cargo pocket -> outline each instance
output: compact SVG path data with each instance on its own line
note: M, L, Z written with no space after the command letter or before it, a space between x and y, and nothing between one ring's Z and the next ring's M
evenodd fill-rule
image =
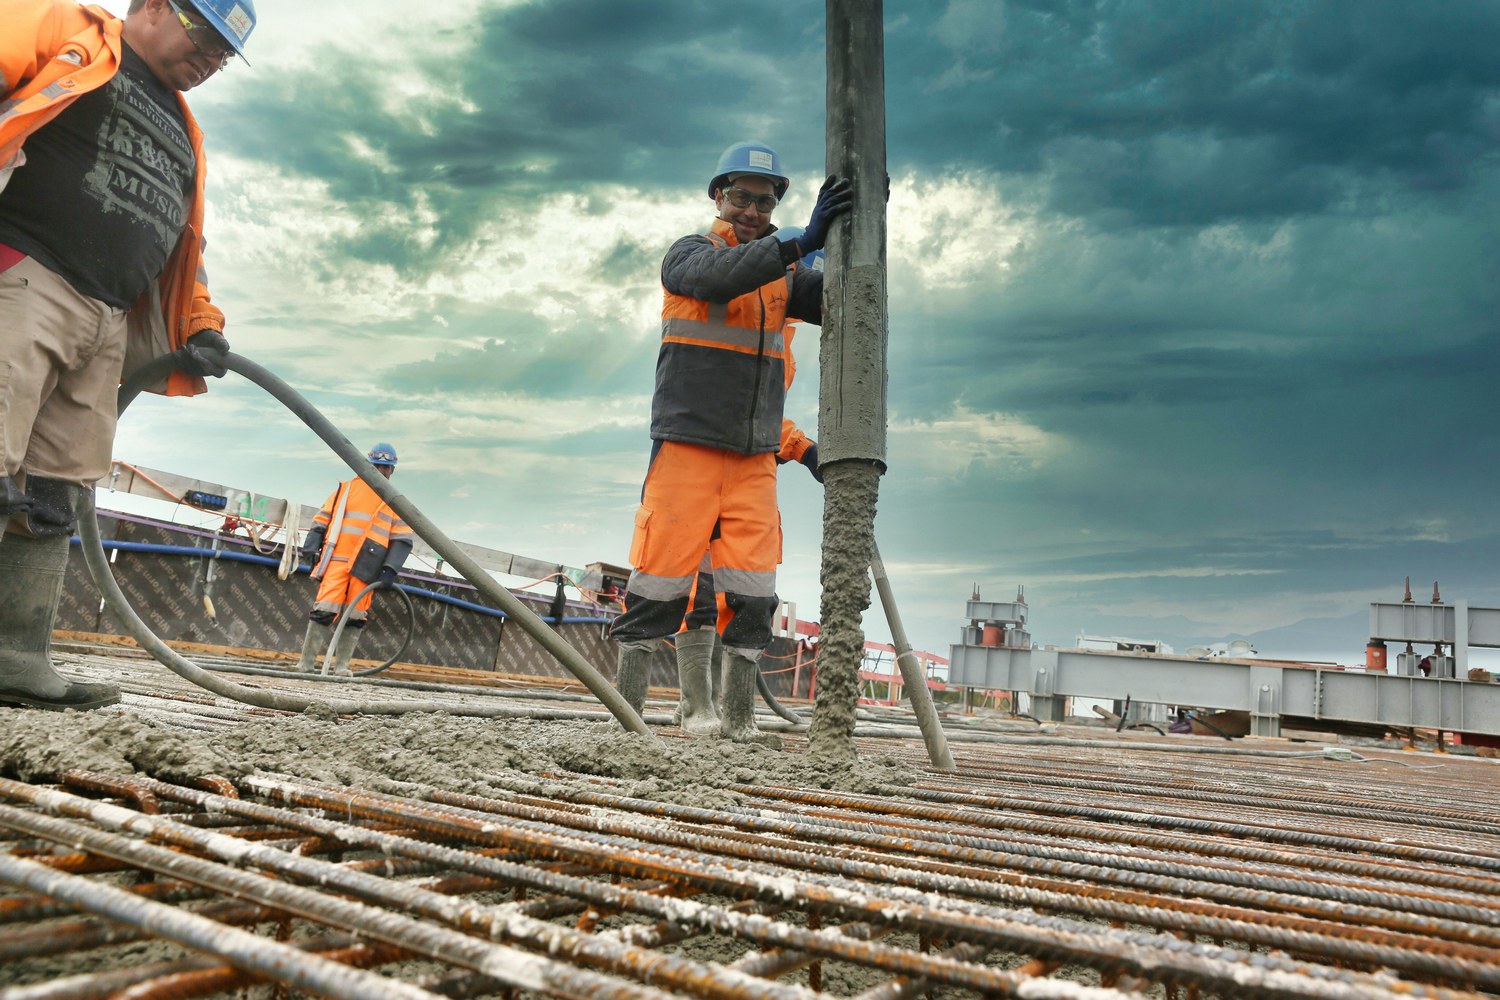
M387 547L374 539L366 539L358 551L349 571L351 576L360 581L366 583L377 580L388 553Z
M782 519L778 508L777 517L775 542L776 558L776 565L782 565L784 556L784 538L782 528Z
M629 560L633 569L640 569L647 546L649 526L653 511L643 505L638 508L635 517L635 526L629 553Z

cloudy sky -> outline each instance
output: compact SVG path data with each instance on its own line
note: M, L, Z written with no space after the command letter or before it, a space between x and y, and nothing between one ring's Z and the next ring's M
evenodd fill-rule
M889 464L875 529L914 645L946 655L972 587L1003 601L1024 584L1037 640L1069 644L1080 629L1204 640L1364 612L1370 600L1397 600L1406 574L1420 591L1491 607L1500 602L1500 427L1495 392L1500 373L1500 7L1489 0L1042 2L887 0L885 12L889 170ZM794 178L776 221L803 225L824 167L824 5L806 0L747 7L695 0L468 0L415 6L390 0L261 1L250 58L191 95L210 153L209 270L235 348L295 384L359 445L392 440L403 456L396 484L454 538L570 565L624 561L648 449L647 420L659 331L660 258L673 239L709 225L706 182L723 147L751 137L776 146ZM345 473L316 439L256 388L226 381L204 398L141 401L121 424L117 458L316 504ZM820 491L802 468L782 472L785 559L779 590L807 619L819 605ZM817 434L817 329L803 331L789 415ZM1279 652L1359 660L1346 643ZM889 636L877 609L866 620L870 639Z

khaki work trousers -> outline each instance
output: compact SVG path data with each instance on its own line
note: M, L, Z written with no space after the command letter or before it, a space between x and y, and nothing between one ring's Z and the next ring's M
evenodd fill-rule
M116 422L117 394L125 355L127 312L77 292L61 277L27 256L0 274L0 445L3 449L3 472L14 477L20 472L89 487L109 472Z

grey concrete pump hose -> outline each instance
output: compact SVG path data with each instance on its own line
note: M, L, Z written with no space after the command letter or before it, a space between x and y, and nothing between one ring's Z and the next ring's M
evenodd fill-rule
M366 460L365 456L304 398L281 379L255 363L233 352L215 353L228 368L255 383L287 407L319 437L439 555L483 596L495 603L579 680L628 731L655 738L642 719L593 666L520 600L486 573L461 547L443 533ZM91 493L79 515L79 533L90 574L109 606L135 641L179 676L215 694L254 706L298 713L313 705L324 705L341 714L387 715L428 712L484 717L527 717L525 710L495 707L463 707L433 702L392 702L314 699L273 690L253 688L222 679L181 656L157 637L137 614L115 580L103 547ZM122 413L146 386L161 381L176 365L175 357L167 354L142 367L121 385L117 412Z

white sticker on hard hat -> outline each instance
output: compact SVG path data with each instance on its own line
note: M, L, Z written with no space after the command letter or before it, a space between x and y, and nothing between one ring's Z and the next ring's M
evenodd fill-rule
M236 39L242 44L254 26L254 20L242 6L236 4L224 19L226 24L234 34Z
M756 167L769 170L774 168L772 154L768 151L752 150L748 152L748 158L747 165L751 167Z

